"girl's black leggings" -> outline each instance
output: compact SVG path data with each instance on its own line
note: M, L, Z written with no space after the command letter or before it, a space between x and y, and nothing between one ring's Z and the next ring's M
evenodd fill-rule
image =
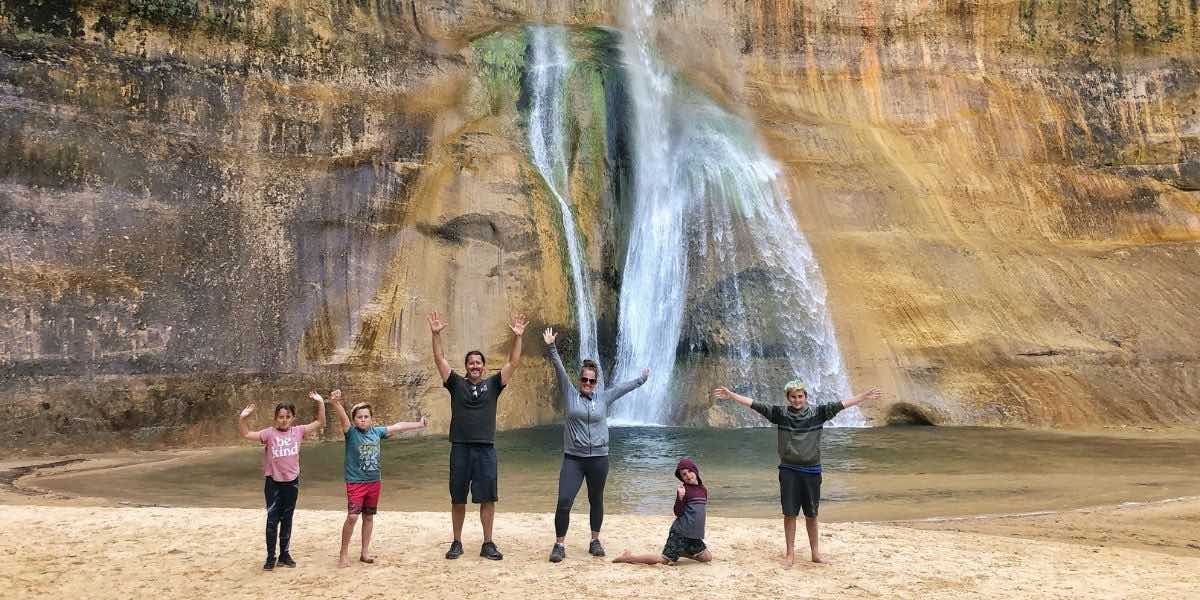
M264 492L267 512L266 535L266 547L268 557L276 557L276 539L278 538L280 556L288 554L291 534L294 510L298 499L299 483L299 478L288 482L277 482L268 476L265 481Z
M564 453L559 479L557 508L555 514L555 523L556 537L564 537L568 529L571 509L582 482L586 479L590 512L590 521L591 531L600 532L604 514L603 495L609 467L609 456L587 457L579 457Z

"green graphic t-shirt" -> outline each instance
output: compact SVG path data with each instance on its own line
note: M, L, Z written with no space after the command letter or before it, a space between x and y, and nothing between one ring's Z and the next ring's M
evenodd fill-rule
M344 467L345 481L351 483L366 483L380 480L380 445L381 439L388 437L387 428L382 426L373 427L365 431L359 429L352 425L345 433L345 454Z

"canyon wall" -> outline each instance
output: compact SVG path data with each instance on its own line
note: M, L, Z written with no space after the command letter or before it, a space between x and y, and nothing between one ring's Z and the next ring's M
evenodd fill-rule
M522 128L520 35L494 35L542 20L580 26L618 25L622 3L374 0L141 0L134 2L49 0L0 6L0 445L36 449L211 443L233 439L235 412L246 402L294 401L308 419L304 391L342 386L351 400L370 399L384 420L428 415L434 432L448 427L448 405L430 360L426 313L439 309L448 317L447 354L456 366L467 349L481 348L496 369L509 348L508 314L530 315L522 368L500 403L502 428L553 422L556 414L539 331L553 325L572 339L571 291L558 217L528 159ZM866 413L881 422L1053 426L1196 422L1200 417L1199 343L1192 334L1200 309L1200 27L1191 1L1045 3L1021 2L658 2L659 47L685 80L753 121L782 168L798 220L821 263L845 364L855 388L879 384L889 397ZM602 348L611 350L623 228L618 155L588 134L613 132L600 99L574 110L573 190L597 293ZM685 424L719 423L702 396L683 398Z

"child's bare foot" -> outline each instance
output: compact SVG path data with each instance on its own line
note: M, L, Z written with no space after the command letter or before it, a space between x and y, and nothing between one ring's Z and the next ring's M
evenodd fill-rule
M621 555L611 561L617 563L627 563L632 556L631 551L625 550Z
M818 553L813 553L811 557L812 562L818 564L828 564L828 562L823 556Z
M351 566L351 563L346 555L340 555L338 563L338 568L347 568Z
M792 568L794 561L794 553L790 554L785 554L781 561L782 565L786 568Z
M364 563L371 564L375 563L375 557L368 555L364 554L360 556L360 561Z

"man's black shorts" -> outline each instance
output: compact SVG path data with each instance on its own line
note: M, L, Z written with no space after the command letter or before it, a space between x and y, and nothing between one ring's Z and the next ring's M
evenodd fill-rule
M478 444L452 443L449 464L449 488L452 504L466 504L468 491L474 504L498 501L498 477L497 456L494 446L490 444Z
M687 538L673 530L671 530L662 551L663 556L673 562L677 562L681 557L694 558L706 550L706 545L702 539Z
M816 518L818 514L822 474L808 474L785 468L778 468L782 509L785 516L798 516L801 511L807 518Z

